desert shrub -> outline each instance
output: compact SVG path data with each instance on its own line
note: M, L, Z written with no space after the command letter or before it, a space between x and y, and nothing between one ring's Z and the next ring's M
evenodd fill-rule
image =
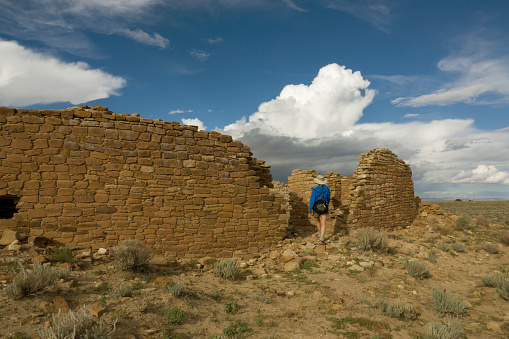
M182 324L186 317L186 313L179 307L172 307L174 308L170 308L165 311L164 315L167 319L169 325L178 325Z
M388 238L386 234L380 231L375 230L371 228L367 228L365 229L360 229L358 234L360 246L361 250L367 251L371 250L377 252L388 252Z
M449 251L450 247L450 245L444 242L441 242L437 244L437 247L441 250L445 252Z
M95 324L92 316L88 314L84 307L75 312L71 310L62 314L61 312L52 315L53 321L52 320L53 326L38 332L41 339L73 339L77 338L82 339L105 339L112 338L116 328L116 320L110 323L102 320Z
M238 305L237 302L230 297L224 302L224 307L225 313L232 315L237 313L238 309Z
M75 260L75 256L72 250L66 246L60 246L56 248L52 252L51 256L51 260L63 263L67 262L68 263L74 263Z
M437 253L435 249L431 249L429 253L428 254L428 261L432 263L436 263L437 261Z
M404 264L409 274L413 277L417 279L422 279L429 278L431 275L430 271L426 267L425 263L418 261L410 261L407 259L405 259Z
M462 324L460 320L456 319L449 319L446 324L431 322L426 330L425 337L427 339L457 339L465 337L465 332Z
M239 322L235 322L237 323L230 323L229 326L223 329L223 334L227 337L225 338L239 339L243 337L244 333L247 333L253 331L244 325L246 324Z
M497 240L502 244L506 246L509 246L509 231L505 230L502 230L498 232L496 236Z
M455 243L451 245L452 249L456 252L461 253L465 252L465 245L462 243Z
M418 315L413 305L404 303L399 301L393 301L379 300L374 303L374 307L379 309L385 315L394 318L412 319L411 320L417 319Z
M237 261L234 259L230 259L225 261L217 263L214 264L213 271L214 275L225 279L235 280L235 279L237 275Z
M134 290L132 286L122 283L120 284L119 284L113 288L112 293L115 297L119 298L126 297L132 297L133 295Z
M464 314L468 312L468 308L466 302L455 299L451 292L437 288L432 288L432 307L438 312L442 314L454 314L459 315Z
M15 299L23 298L25 296L40 292L45 288L55 283L56 280L68 274L69 270L54 268L42 265L36 262L31 270L27 270L21 264L19 270L15 275L11 283L5 287L4 292L7 297Z
M508 300L509 300L509 273L505 271L505 275L504 273L500 273L495 275L490 276L486 276L481 279L483 283L487 286L492 287L496 287L497 289L496 290L503 299Z
M114 266L119 269L126 271L147 271L148 267L148 262L153 255L149 248L147 248L145 244L140 241L132 239L128 239L123 241L117 246L112 249L113 258L114 262Z
M497 244L494 244L488 243L484 245L484 250L489 253L492 254L498 254L499 252L499 248Z
M460 217L456 220L455 227L456 230L461 230L468 229L470 226L470 220L465 217L461 216L463 217Z
M469 241L469 237L466 235L462 235L464 236L461 236L459 240L464 243L468 243Z
M475 225L483 227L488 228L490 224L490 220L484 215L478 215L474 220Z
M252 297L254 299L262 302L266 304L270 304L272 301L269 297L261 295L260 295L257 293L256 293L250 297Z
M174 296L178 298L184 294L184 288L183 284L177 283L175 284L170 286L170 285L167 286L167 290Z

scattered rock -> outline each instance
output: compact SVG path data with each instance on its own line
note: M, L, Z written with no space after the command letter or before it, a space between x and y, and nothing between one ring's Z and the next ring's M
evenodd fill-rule
M149 262L150 265L159 266L168 266L169 264L169 260L166 258L162 256L155 256L151 258ZM202 265L204 265L204 263L199 263Z
M7 248L9 251L13 251L18 252L21 250L22 246L22 245L19 240L15 240L10 244L9 244Z
M15 241L20 240L20 236L18 232L11 230L7 229L3 231L2 237L0 240L0 245L6 246L11 244Z
M89 313L94 319L96 321L98 321L101 316L103 315L106 310L106 308L101 306L89 305L91 306L87 306L86 308Z
M64 298L60 296L53 296L55 297L51 297L46 301L42 302L40 306L42 311L46 312L47 313L58 313L60 309L62 311L60 312L65 312L69 311L70 308L68 304Z
M355 271L360 272L364 271L364 268L356 264L353 265L348 268L351 271Z
M163 287L168 285L169 283L165 278L161 277L157 277L153 282L153 284L161 286L163 286Z
M501 332L501 328L500 324L499 324L495 322L491 322L487 323L486 327L491 330L498 332Z
M299 268L299 264L296 262L292 261L285 264L283 268L283 271L288 272L292 271Z

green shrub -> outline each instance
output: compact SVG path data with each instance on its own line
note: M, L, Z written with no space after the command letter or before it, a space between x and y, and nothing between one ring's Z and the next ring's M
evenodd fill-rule
M5 287L4 292L7 297L15 299L23 298L23 297L40 292L45 288L55 283L57 279L58 279L69 274L69 270L49 267L36 262L31 270L27 270L20 264L20 269L15 275L11 283Z
M178 298L184 294L184 288L183 284L178 283L170 286L168 284L167 289L173 296L174 296Z
M244 333L247 333L253 331L244 325L246 324L239 322L235 322L237 323L230 323L229 326L223 329L223 334L227 337L225 338L239 339L243 337Z
M496 287L497 289L496 290L499 295L505 300L509 300L509 273L505 271L505 275L504 273L500 273L492 276L486 276L481 279L483 283L487 286L492 287Z
M224 303L224 307L225 313L232 315L237 313L238 309L238 305L230 296Z
M361 250L367 251L371 250L375 252L388 252L388 238L386 234L380 231L377 231L371 228L366 228L364 229L360 229L358 234L360 246Z
M437 246L439 249L445 252L449 251L450 247L447 243L441 242L442 243L438 243Z
M437 261L437 253L435 249L431 249L429 253L428 254L428 261L432 263L436 263Z
M393 301L379 300L374 303L373 307L380 309L383 314L390 317L395 318L411 319L412 320L417 319L418 315L414 307L410 304L406 304L402 302L398 301Z
M446 324L436 323L434 322L430 323L425 334L425 339L457 339L465 337L465 332L462 324L460 320L456 319L450 319Z
M114 287L112 291L113 295L118 298L127 297L132 297L133 295L134 290L132 286L122 283Z
M225 279L235 280L236 277L238 272L237 265L237 261L234 259L230 259L222 262L216 263L214 265L213 271L214 275Z
M84 307L75 312L71 310L64 313L53 314L52 317L53 321L52 322L53 326L38 332L41 339L107 339L112 338L116 328L116 321L110 323L102 320L95 324L92 316L88 314Z
M153 255L149 248L147 248L145 244L137 240L129 239L122 242L117 246L112 249L113 258L114 262L114 266L119 269L126 271L147 271L148 267L148 262Z
M56 248L52 252L51 256L51 260L63 263L67 262L68 263L74 263L75 259L75 256L72 250L66 246L60 246Z
M478 226L479 226L483 227L488 228L490 224L490 220L484 215L479 215L474 219L474 223Z
M489 253L492 254L498 254L499 252L499 248L497 244L494 244L488 243L484 245L484 250Z
M432 275L426 266L425 263L417 261L410 261L406 258L404 264L409 274L413 277L417 279L423 279L428 278Z
M465 217L462 217L458 218L455 224L455 229L458 230L462 230L470 228L470 220L469 220Z
M256 293L251 297L254 299L262 302L266 304L270 304L272 301L269 297L265 296L261 296L257 293Z
M452 249L456 252L461 253L465 252L465 245L461 243L456 243L452 244Z
M502 230L498 232L496 236L499 242L504 245L507 246L509 246L509 231L505 230Z
M466 302L455 299L451 293L446 290L442 290L438 288L432 288L432 306L435 310L441 314L454 314L459 315L464 314L468 312L468 308Z
M186 317L186 313L179 307L172 307L174 308L169 308L164 314L168 321L169 326L170 325L178 325L182 324Z

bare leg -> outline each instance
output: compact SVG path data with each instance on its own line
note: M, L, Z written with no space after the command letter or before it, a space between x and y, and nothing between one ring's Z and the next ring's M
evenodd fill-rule
M315 217L315 222L317 229L317 233L319 237L321 234L321 221L319 217Z
M326 214L324 214L320 215L319 223L320 225L319 231L321 239L323 236L324 238L326 227Z

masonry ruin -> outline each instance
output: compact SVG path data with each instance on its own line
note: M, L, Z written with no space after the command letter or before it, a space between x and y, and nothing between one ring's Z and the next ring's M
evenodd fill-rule
M146 119L136 115L115 114L102 107L78 107L68 110L48 110L42 111L2 108L0 110L0 230L9 229L35 237L45 237L57 243L90 246L94 248L114 246L121 240L131 238L142 240L157 252L177 257L219 256L230 257L237 253L256 253L282 239L286 230L286 217L283 198L272 195L268 189L272 186L269 166L253 157L248 147L226 135L215 132L198 131L197 127Z
M350 230L356 228L371 227L379 229L391 229L409 226L418 215L420 199L414 195L414 191L410 166L400 159L392 152L387 149L380 148L363 153L359 158L359 165L351 176L343 176L337 173L329 172L324 175L328 181L327 185L331 191L331 203L329 207L329 215L327 219L326 235L339 234L346 234ZM293 171L288 180L290 206L291 206L289 226L293 232L303 236L316 232L316 227L308 210L311 188L317 184L312 180L319 174L313 170L302 170L298 169Z
M0 233L7 228L27 235L29 240L44 237L56 243L95 248L116 246L122 239L139 239L158 252L171 257L190 258L207 256L230 257L239 254L254 255L281 241L285 236L294 235L307 236L316 230L307 209L314 177L319 173L312 170L295 170L288 180L287 197L274 187L269 165L253 157L249 147L229 136L211 131L199 131L197 127L141 118L138 114L117 114L104 107L77 106L66 110L29 110L0 107ZM414 195L411 168L388 149L375 149L360 156L358 168L350 177L331 172L324 174L329 182L332 200L327 230L328 235L347 233L349 229L360 227L391 228L407 226L416 218L419 201Z

